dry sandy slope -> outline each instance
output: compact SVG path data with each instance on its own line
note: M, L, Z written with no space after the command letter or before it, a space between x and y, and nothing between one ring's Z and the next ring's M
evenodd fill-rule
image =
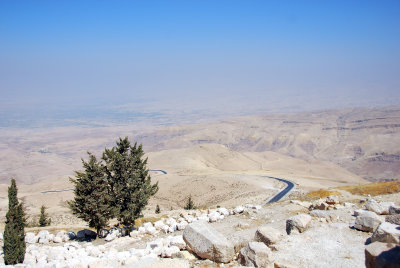
M308 162L271 152L259 153L241 153L231 150L225 146L217 144L203 144L187 148L162 151L148 154L150 169L163 169L167 171L167 175L153 173L153 180L158 181L160 190L150 201L149 210L153 210L158 203L163 210L182 207L190 194L198 206L205 207L220 205L230 207L240 204L250 203L261 204L267 201L273 195L285 186L281 183L262 176L277 176L291 179L305 190L348 184L354 184L365 183L363 179L331 163L319 162ZM56 180L51 179L30 185L19 184L19 197L24 201L29 214L39 214L39 207L43 204L49 208L48 212L52 215L58 215L60 223L67 220L59 216L69 214L65 201L73 198L73 192L49 193L43 195L40 191L66 189L72 186L65 175ZM7 206L7 185L0 185L0 197L1 217L4 217Z

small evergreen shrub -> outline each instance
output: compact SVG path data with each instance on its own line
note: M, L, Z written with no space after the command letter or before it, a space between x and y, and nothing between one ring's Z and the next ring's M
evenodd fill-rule
M191 210L195 209L195 206L191 196L191 194L188 198L187 202L184 208L186 210Z
M51 223L51 218L49 218L47 213L46 212L46 207L43 205L42 204L40 211L39 226L42 227L49 226Z

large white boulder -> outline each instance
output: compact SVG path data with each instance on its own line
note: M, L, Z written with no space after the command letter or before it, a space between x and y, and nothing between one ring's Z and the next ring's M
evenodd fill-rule
M155 227L151 226L150 226L146 228L146 233L152 235L154 235L157 231Z
M400 226L386 222L382 222L378 227L373 234L371 238L371 242L380 241L378 242L390 243L394 243L399 244L400 242Z
M370 211L366 211L357 216L355 222L354 227L359 230L369 232L374 232L378 226L382 223L382 221L379 216L375 213Z
M274 267L272 253L271 251L264 243L260 242L249 242L247 246L241 249L239 255L239 261L242 265L256 267L266 267L264 268Z
M63 230L62 230L58 232L55 237L57 237L61 238L62 242L66 242L70 240L70 238L67 232Z
M389 267L400 267L400 246L392 243L374 242L366 246L365 251L365 264L366 268Z
M209 222L215 222L219 220L220 220L221 216L222 215L215 211L213 212L212 212L208 215L209 219Z
M188 221L187 223L184 219L183 221L177 224L177 230L184 230L188 224Z
M146 229L142 226L141 225L138 229L139 234L145 234L146 233Z
M187 221L189 223L193 222L195 218L191 215L185 215L184 217L185 221Z
M154 224L154 227L158 230L162 230L165 225L163 221L164 220L158 220L160 221L156 221Z
M312 218L310 215L304 214L300 214L287 219L286 224L286 230L287 234L290 234L294 231L298 231L300 233L304 232L309 226L310 223Z
M375 200L373 199L369 199L365 205L365 207L366 209L379 215L385 215L389 214L389 210L391 206L395 206L393 202L383 202L379 203Z
M170 246L176 246L180 249L182 250L186 248L186 242L184 240L182 235L178 235L176 236L170 236L167 238Z
M118 236L116 232L112 232L110 233L106 236L105 241L109 242L115 240Z
M221 207L222 208L218 208L217 210L220 214L225 216L229 216L230 213L229 213L228 209Z
M62 243L63 242L63 238L58 236L54 236L53 241L53 243Z
M37 236L38 236L38 243L43 244L49 244L50 237L50 233L46 230L42 230L44 231L40 231Z
M153 225L151 222L147 222L142 225L145 229L146 229L154 226Z
M169 247L164 247L161 252L161 257L166 258L170 258L174 255L180 252L180 249L176 246L173 246Z
M170 227L168 225L164 225L161 230L165 233L168 233L170 231Z
M386 215L390 214L390 208L396 205L392 202L381 202L380 205L382 209L380 214L382 215Z
M39 238L39 237L34 234L36 233L31 232L27 232L25 235L25 242L30 244L34 244L38 242Z
M213 228L206 222L202 221L198 221L188 225L185 229L183 234L183 238L186 243L191 249L195 253L202 258L206 258L216 262L220 262L225 263L230 262L235 257L234 248L233 244L226 239L222 234L218 232Z
M135 230L134 230L130 232L130 237L135 238L139 236L139 231Z
M233 210L234 214L239 214L243 212L244 211L244 207L242 206L238 206Z
M254 240L258 242L261 242L268 246L272 246L272 245L277 243L282 237L283 235L281 232L274 228L267 226L262 226L258 228L255 234Z

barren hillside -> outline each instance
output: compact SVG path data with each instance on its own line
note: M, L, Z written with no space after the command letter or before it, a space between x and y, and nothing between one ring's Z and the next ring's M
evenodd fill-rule
M236 151L247 152L247 151L258 152L270 151L309 161L319 160L333 162L350 171L371 181L400 178L400 113L400 107L390 107L388 108L361 108L294 114L280 114L245 117L208 124L188 126L172 127L138 136L138 140L142 141L151 151L157 151L162 149L183 148L196 144L209 143L215 143L222 144Z

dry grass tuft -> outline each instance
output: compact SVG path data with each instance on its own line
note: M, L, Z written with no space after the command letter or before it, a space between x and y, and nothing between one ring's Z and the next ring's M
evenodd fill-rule
M164 217L141 217L143 218L139 218L135 220L135 225L133 225L137 228L141 226L142 225L147 222L151 222L153 223L162 219Z
M387 194L391 194L400 192L400 180L395 181L381 182L380 182L354 186L346 186L338 187L338 189L344 190L350 192L351 194L362 195L371 195L371 196Z
M320 189L320 190L315 191L307 193L305 196L305 199L308 200L313 200L323 198L325 198L331 195L341 195L341 193L337 191L327 190Z

